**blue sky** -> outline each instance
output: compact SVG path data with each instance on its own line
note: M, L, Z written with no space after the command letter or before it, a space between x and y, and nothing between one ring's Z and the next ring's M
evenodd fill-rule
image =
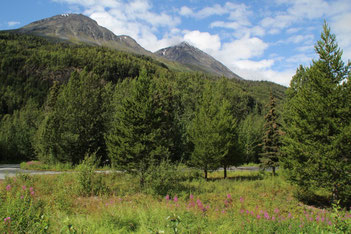
M343 60L351 59L351 5L350 0L249 0L224 1L204 0L134 0L130 1L118 0L10 0L1 2L0 13L0 30L17 28L40 19L63 13L81 13L94 19L101 25L109 29L118 35L125 34L131 36L146 49L153 51L186 41L211 55L243 78L253 80L268 80L288 86L292 76L299 65L309 65L312 59L316 57L313 46L319 38L324 19L331 25L332 32L336 34L339 45L344 51Z

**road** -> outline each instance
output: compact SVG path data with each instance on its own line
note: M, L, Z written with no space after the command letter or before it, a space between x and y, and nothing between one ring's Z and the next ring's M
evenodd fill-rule
M20 165L18 164L1 164L0 167L0 180L5 179L6 176L12 177L19 173L30 174L42 175L49 174L59 174L63 172L53 171L42 171L30 170L26 170L20 169ZM260 169L257 167L231 167L233 168L229 168L228 171L246 171L244 170L251 171L257 171ZM105 172L109 173L112 171L106 171ZM100 172L102 171L98 171L96 172ZM224 169L219 169L222 170Z
M18 164L3 164L1 165L0 166L0 179L5 179L6 176L12 177L19 173L32 174L58 174L63 172L51 171L44 171L26 170L20 169L20 165Z

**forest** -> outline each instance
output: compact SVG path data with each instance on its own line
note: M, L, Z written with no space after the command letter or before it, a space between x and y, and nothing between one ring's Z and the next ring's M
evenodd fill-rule
M89 45L74 45L33 36L16 34L9 32L0 32L0 161L4 163L35 161L50 165L67 164L79 167L82 182L78 194L83 196L101 193L111 193L111 187L87 188L82 181L95 166L107 166L132 176L141 190L164 196L172 193L172 183L178 185L173 178L183 179L176 174L179 167L198 169L205 181L211 181L214 172L224 178L229 177L231 167L247 164L257 164L263 169L269 169L272 177L283 175L287 182L297 187L295 196L301 201L310 202L325 196L328 207L336 203L339 207L349 207L351 203L351 140L351 63L345 64L342 59L342 51L337 45L335 36L325 23L320 40L315 44L315 50L319 57L307 67L299 66L288 88L273 83L230 79L208 75L203 73L175 71L152 58ZM179 187L173 191L175 209L177 210ZM225 207L231 207L232 198L228 193ZM180 222L175 214L171 223L176 234L174 225ZM91 184L99 177L94 177L87 185ZM287 230L285 225L280 231Z

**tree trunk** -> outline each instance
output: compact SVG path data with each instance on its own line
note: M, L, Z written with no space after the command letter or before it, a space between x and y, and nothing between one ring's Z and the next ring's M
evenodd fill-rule
M208 180L208 176L207 169L204 169L204 171L205 179Z
M276 168L273 166L272 168L273 176L277 175L276 174Z
M227 167L228 166L224 165L224 179L228 178L227 177Z

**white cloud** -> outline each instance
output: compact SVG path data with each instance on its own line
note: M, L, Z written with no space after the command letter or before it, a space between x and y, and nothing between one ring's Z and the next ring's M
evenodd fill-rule
M9 27L12 27L20 24L20 22L16 21L10 21L7 23Z
M186 41L198 48L208 53L213 53L221 49L221 44L220 39L218 35L211 35L210 33L206 32L202 32L195 30L197 31L184 31L184 41Z
M189 7L185 6L184 6L182 7L181 8L179 14L183 16L190 16L194 14L194 12Z
M300 44L309 45L313 45L314 41L314 35L312 34L303 35L299 34L301 35L295 35L291 36L288 38L284 40L280 40L275 43L279 44Z
M235 61L234 60L233 65L240 69L245 69L256 70L254 71L270 68L274 64L274 60L272 59L266 60L268 59L264 59L264 60L257 61L249 60L241 60Z
M232 68L233 71L240 76L243 77L248 80L265 80L277 83L285 86L289 86L292 77L295 73L295 70L289 70L277 71L270 69L252 70L251 68L247 69Z
M334 17L331 23L331 28L332 32L335 32L337 41L338 41L339 45L343 51L344 53L343 58L346 60L350 59L351 61L351 29L348 22L351 22L351 13L347 12L344 13L335 17Z
M232 41L233 42L224 43L222 48L219 54L222 60L223 59L227 60L240 59L248 59L263 55L261 54L268 48L268 44L256 37L251 37L245 36L240 39Z

